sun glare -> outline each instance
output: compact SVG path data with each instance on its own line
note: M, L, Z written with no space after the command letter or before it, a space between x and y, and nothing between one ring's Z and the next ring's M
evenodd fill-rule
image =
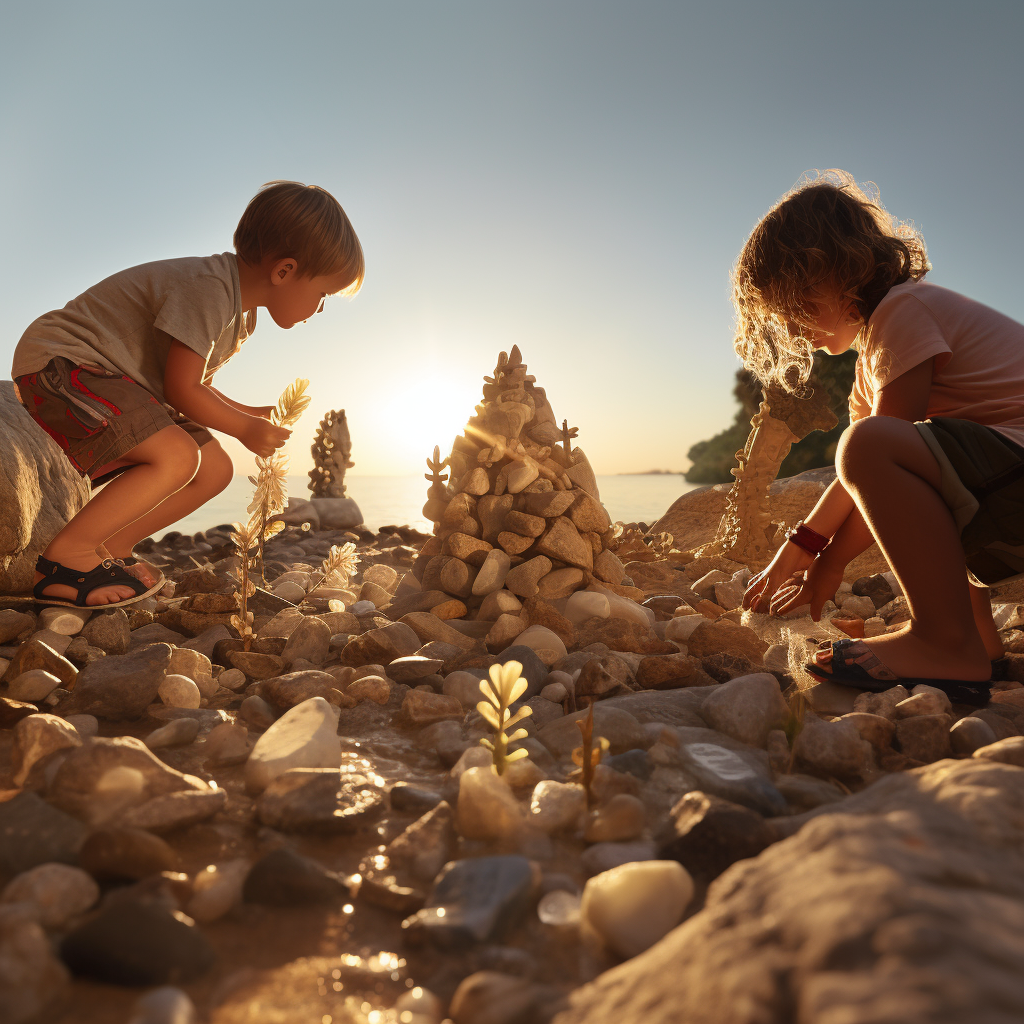
M450 452L455 437L461 433L480 398L479 384L475 378L463 380L435 372L428 372L417 377L409 383L395 388L383 410L383 427L388 436L391 450L399 457L413 457L419 464L430 454L436 444L444 457Z

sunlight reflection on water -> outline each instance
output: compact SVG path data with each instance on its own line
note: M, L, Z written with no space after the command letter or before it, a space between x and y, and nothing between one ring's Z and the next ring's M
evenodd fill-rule
M369 527L375 529L385 525L408 525L430 532L431 524L422 517L421 510L426 498L427 482L420 477L369 477L349 476L346 480L349 496L356 500ZM700 485L687 483L681 475L626 475L597 477L602 499L613 520L652 523L665 512L676 498ZM194 513L167 529L191 534L221 524L246 518L245 509L251 499L252 487L244 475L238 474L223 492ZM308 499L308 477L291 475L288 479L289 494Z

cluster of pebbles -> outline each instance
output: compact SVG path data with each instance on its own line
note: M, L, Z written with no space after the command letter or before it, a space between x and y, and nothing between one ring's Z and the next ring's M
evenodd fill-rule
M428 501L433 537L405 528L347 532L288 526L266 546L266 572L272 586L249 599L255 636L247 646L230 623L239 610L227 527L146 544L171 581L162 594L124 610L0 609L0 1018L13 1024L101 1021L344 1021L353 1024L519 1024L557 1020L572 989L645 950L702 908L709 884L731 865L787 838L815 809L839 803L886 775L950 757L1024 763L1024 622L1016 605L995 609L1009 653L988 708L956 707L938 689L894 687L878 695L815 682L800 671L809 640L840 635L842 623L897 625L906 611L890 580L872 576L845 587L820 624L741 611L749 569L724 557L695 557L643 528L608 524L579 448L554 449L551 411L514 353L499 366L478 414L448 460L454 485L435 455ZM481 741L493 732L478 708L482 681L514 661L525 682L522 757L498 776ZM346 540L356 543L361 566L346 588L317 588L316 564Z

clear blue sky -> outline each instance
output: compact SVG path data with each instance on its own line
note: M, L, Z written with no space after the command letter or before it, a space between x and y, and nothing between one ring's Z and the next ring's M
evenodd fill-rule
M932 279L1024 320L1022 151L1024 3L646 2L297 2L36 3L5 6L0 58L2 92L0 357L8 374L11 353L27 323L118 269L150 260L225 251L247 199L269 178L321 183L344 204L364 244L368 267L364 291L286 334L263 315L254 338L217 379L218 388L241 401L268 404L296 376L312 378L313 405L291 446L293 472L305 471L314 421L328 408L347 408L358 474L416 473L435 442L445 447L471 410L498 351L515 343L601 473L685 466L688 446L728 425L734 415L728 270L754 221L808 169L837 166L878 183L887 208L923 229L935 268Z

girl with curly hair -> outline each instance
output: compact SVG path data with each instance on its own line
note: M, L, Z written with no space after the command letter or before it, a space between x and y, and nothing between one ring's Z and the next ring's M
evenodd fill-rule
M768 567L753 578L745 595L744 607L780 615L807 603L818 620L825 600L833 599L848 563L876 540L906 595L911 619L897 630L865 640L845 639L824 646L806 668L814 677L873 691L925 683L943 689L954 703L981 705L988 701L993 662L1004 654L992 617L987 587L1024 573L1024 326L988 307L923 279L930 266L921 234L887 214L876 193L868 193L843 171L831 170L803 181L760 220L744 246L733 273L737 353L765 385L776 384L798 394L807 379L815 349L837 355L854 347L858 352L855 384L850 399L850 424L836 451L837 476L803 524L792 530Z

